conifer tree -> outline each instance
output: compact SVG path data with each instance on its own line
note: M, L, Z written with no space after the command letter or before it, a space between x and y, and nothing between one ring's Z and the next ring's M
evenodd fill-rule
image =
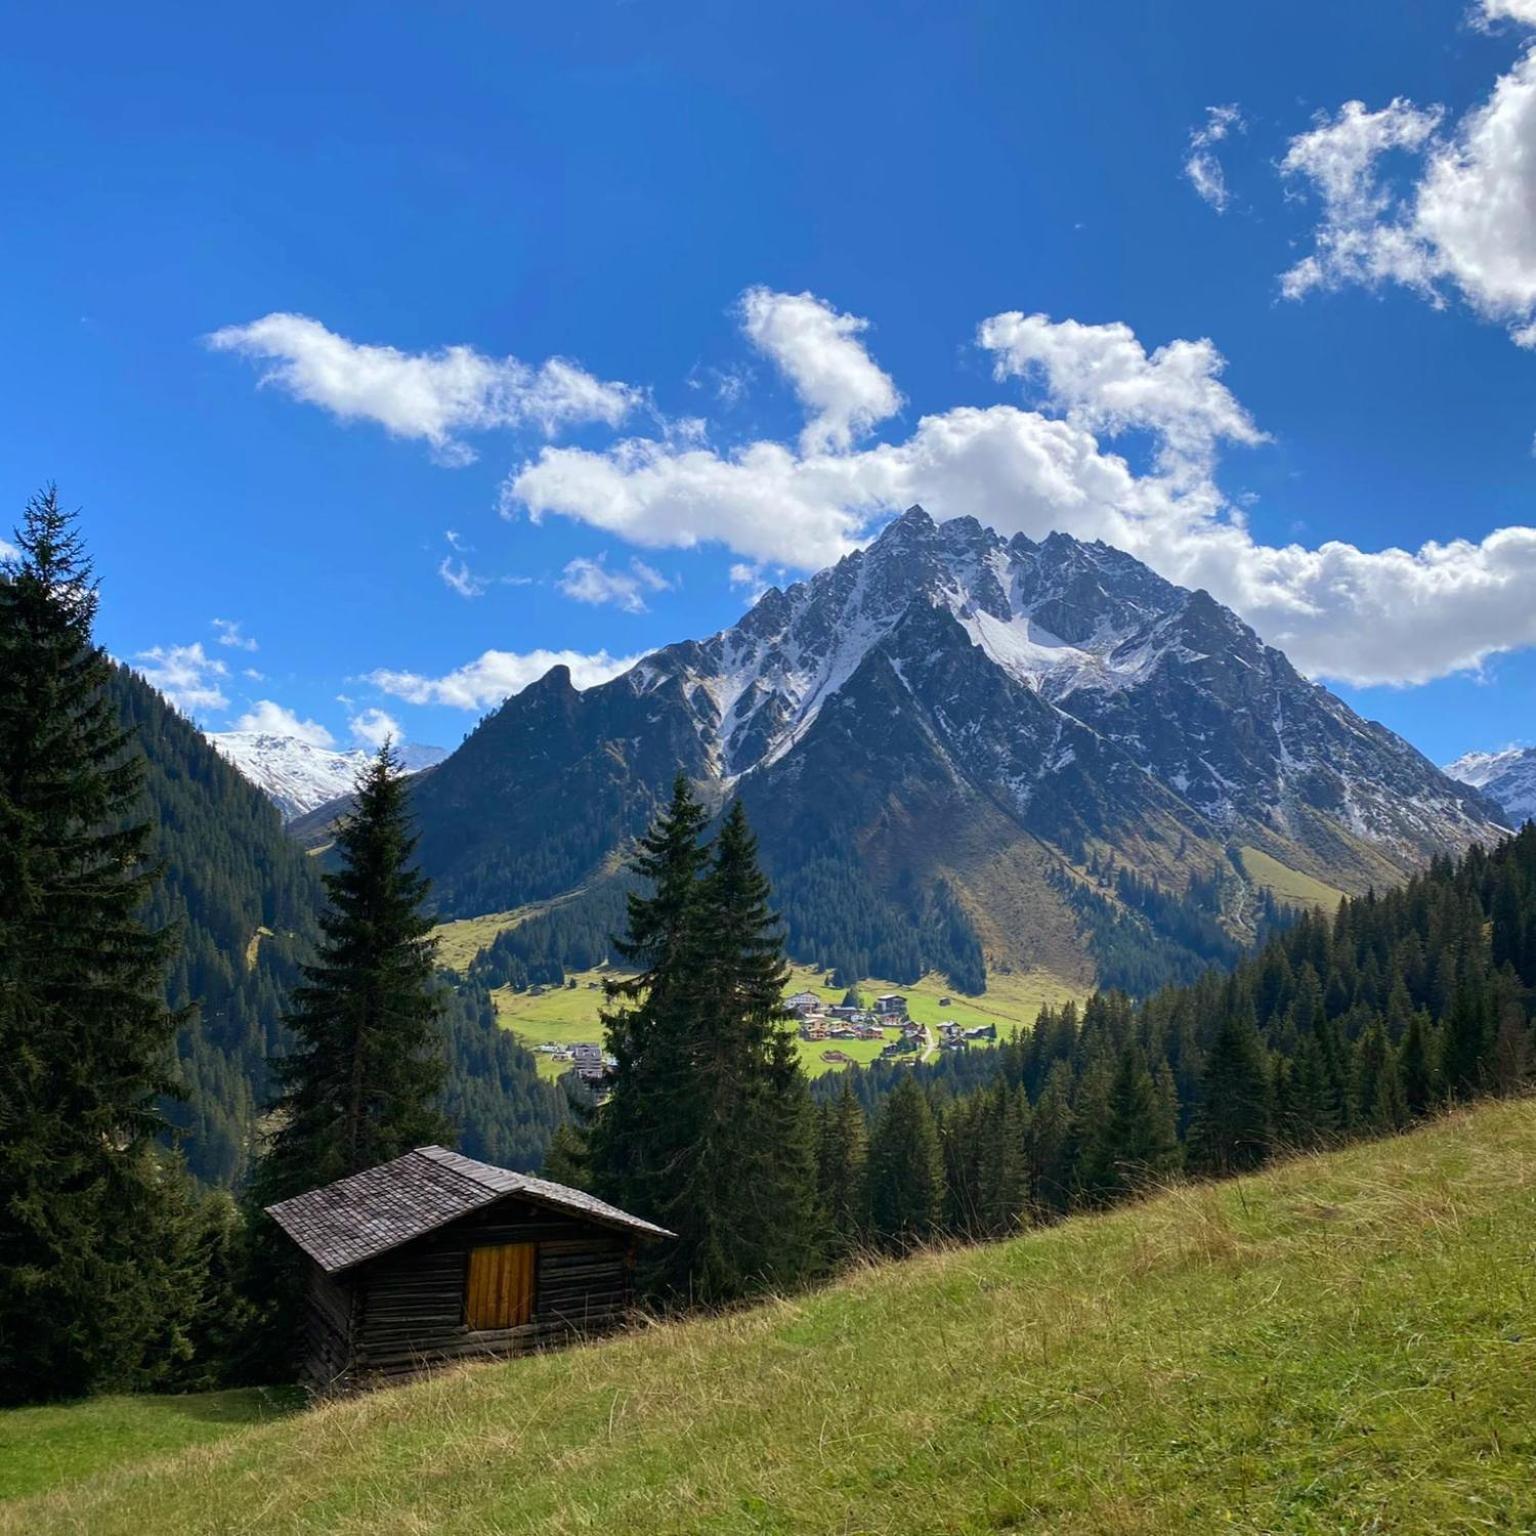
M1207 1056L1201 1087L1201 1099L1192 1134L1194 1160L1201 1171L1221 1175L1244 1171L1260 1166L1268 1156L1272 1135L1270 1066L1250 1008L1228 1012Z
M819 1263L814 1122L807 1083L782 999L790 971L784 956L782 931L741 800L728 811L713 845L711 866L701 888L702 933L710 971L700 1016L704 1026L696 1058L711 1105L708 1178L723 1232L726 1263L712 1290L723 1298L765 1287L789 1287L805 1279Z
M891 1251L901 1251L927 1240L937 1230L942 1214L945 1190L943 1162L936 1124L926 1096L910 1073L904 1073L885 1102L871 1132L867 1165L867 1205L872 1238Z
M864 1227L864 1186L868 1144L867 1122L845 1072L837 1098L820 1110L817 1146L817 1190L829 1251L836 1258L854 1251L862 1239Z
M1411 1015L1399 1051L1399 1065L1405 1103L1410 1116L1423 1116L1431 1110L1439 1097L1439 1075L1437 1042L1429 1019L1421 1009Z
M1101 1204L1145 1186L1177 1168L1179 1153L1176 1131L1139 1047L1130 1041L1121 1051L1108 1087L1105 1114L1091 1130L1082 1173L1082 1187L1087 1199Z
M276 1066L281 1089L273 1106L276 1128L258 1169L254 1186L261 1203L271 1203L402 1155L416 1146L446 1139L452 1133L437 1105L445 1074L431 917L424 910L430 884L411 863L415 846L401 765L388 742L359 774L353 809L335 837L341 867L323 877L328 899L317 957L307 965L286 1021L296 1038L295 1049Z
M661 1221L699 1130L689 1053L707 982L707 962L702 942L699 884L708 859L700 840L708 817L679 774L669 804L643 839L630 868L644 886L628 894L626 936L615 940L615 952L635 968L631 978L607 983L611 1006L603 1015L607 1048L614 1058L609 1095L589 1129L589 1158L594 1190L615 1205ZM652 1287L686 1287L689 1262L682 1244L668 1244L644 1279Z
M0 1059L0 1398L13 1401L152 1383L170 1360L150 1358L157 1341L182 1337L185 1272L174 1237L188 1219L180 1180L152 1144L165 1125L156 1103L174 1090L169 1076L178 1017L165 1006L165 973L174 948L172 933L147 929L140 917L156 876L147 863L150 831L139 806L144 762L104 693L111 665L92 637L98 594L75 522L51 487L28 504L16 539L20 555L0 568Z

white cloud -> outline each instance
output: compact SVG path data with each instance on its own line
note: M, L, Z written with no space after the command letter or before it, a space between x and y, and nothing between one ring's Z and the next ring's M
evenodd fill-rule
M226 709L229 701L217 680L227 676L227 668L222 661L207 656L200 641L189 645L158 646L136 653L136 670L174 705L185 713Z
M376 750L383 746L386 741L392 741L398 745L402 739L402 732L399 723L385 711L376 707L369 707L349 719L348 724L354 739L358 744Z
M1168 475L1207 474L1222 440L1254 445L1266 439L1219 377L1226 363L1209 339L1174 341L1148 354L1129 326L1122 323L1090 325L1013 311L988 318L978 329L978 343L994 355L994 376L1041 383L1051 403L1072 423L1112 437L1131 429L1152 432L1160 444L1160 465Z
M1242 132L1247 128L1237 104L1208 106L1205 123L1191 131L1183 172L1197 194L1218 213L1225 212L1231 201L1222 165L1213 147L1226 139L1233 131Z
M1487 26L1502 20L1512 20L1525 25L1536 27L1536 0L1481 0L1480 20Z
M1317 547L1260 545L1214 482L1215 457L1222 444L1260 444L1265 435L1221 379L1223 359L1210 341L1175 341L1149 352L1126 326L1086 326L1011 312L985 321L979 333L1002 375L1022 377L1039 396L1037 410L1006 404L956 407L923 417L906 439L842 453L808 452L765 440L725 452L695 443L629 439L602 453L550 447L510 478L506 495L538 517L557 511L650 547L686 547L713 540L750 562L812 570L858 546L885 514L918 501L940 518L970 513L1000 530L1039 538L1056 529L1125 548L1177 583L1208 588L1311 674L1359 683L1414 683L1479 665L1493 653L1536 644L1536 528L1505 528L1483 539L1372 553L1338 541ZM1139 475L1107 442L1125 431L1150 432L1155 446L1153 471Z
M890 377L874 362L858 338L870 322L840 312L808 292L787 295L756 286L744 292L739 305L742 327L749 340L780 369L811 416L801 435L801 451L811 453L825 449L847 450L856 438L899 410L903 400Z
M456 561L450 556L445 556L438 566L438 574L445 584L462 597L470 599L482 596L488 588L485 579L475 574L463 559Z
M670 589L671 583L653 568L637 558L632 560L628 570L610 570L602 554L595 559L577 557L568 562L558 583L560 590L573 599L593 605L613 604L625 612L641 613L646 611L645 595Z
M295 712L269 699L261 699L234 721L230 729L236 731L291 737L316 747L331 749L336 745L334 738L324 726L313 720L301 720Z
M1536 46L1531 47L1494 83L1490 96L1442 134L1446 113L1439 107L1421 108L1400 97L1374 113L1355 100L1292 141L1281 164L1287 177L1309 181L1323 204L1314 251L1282 276L1282 292L1289 298L1349 284L1406 286L1438 306L1454 291L1477 315L1508 326L1517 344L1536 344ZM1536 27L1536 0L1483 0L1484 23L1506 18ZM1382 160L1394 150L1412 157L1412 174L1390 176Z
M5 539L0 538L0 561L20 559L20 550Z
M216 634L217 642L223 646L254 652L259 649L258 641L243 634L241 622L215 618L211 622Z
M378 668L365 679L385 692L414 704L439 704L470 710L495 704L520 691L559 664L570 668L575 687L585 689L621 674L634 664L638 657L614 657L604 650L589 654L566 650L554 651L541 649L525 653L488 650L475 660L438 678L410 672Z
M427 441L444 463L461 464L473 460L474 453L455 434L533 424L550 436L562 426L585 421L617 425L642 398L626 384L599 380L572 362L554 357L534 367L513 357L491 358L460 344L429 353L405 353L391 346L356 343L329 330L319 321L297 314L272 313L249 324L224 327L205 338L210 347L269 362L260 382L278 386L297 399L320 406L343 420L367 419L382 425L391 435Z

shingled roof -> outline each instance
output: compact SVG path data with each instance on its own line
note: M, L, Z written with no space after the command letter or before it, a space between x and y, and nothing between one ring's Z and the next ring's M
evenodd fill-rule
M390 1250L510 1195L594 1222L658 1238L675 1235L576 1189L471 1159L436 1145L419 1148L401 1157L265 1208L293 1241L328 1272L335 1273Z

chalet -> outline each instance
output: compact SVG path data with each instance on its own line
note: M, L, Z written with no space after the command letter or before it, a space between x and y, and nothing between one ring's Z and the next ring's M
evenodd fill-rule
M603 1062L603 1051L600 1045L593 1043L578 1043L571 1046L572 1059L580 1066L600 1066Z
M674 1235L580 1191L471 1159L434 1145L269 1207L267 1211L308 1259L304 1376L315 1390L334 1391L410 1375L438 1362L527 1352L621 1325L630 1306L632 1269L638 1242Z
M789 1010L802 1014L821 1011L823 1001L818 994L807 991L802 991L788 996L785 1000L785 1005Z
M896 1014L905 1015L908 1007L908 1000L906 996L899 994L887 994L876 997L875 1004L876 1011L881 1014Z

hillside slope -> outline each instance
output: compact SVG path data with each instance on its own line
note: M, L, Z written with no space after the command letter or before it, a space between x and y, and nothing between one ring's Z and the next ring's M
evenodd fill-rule
M0 1531L135 1536L151 1531L670 1532L1325 1532L1375 1530L1410 1533L1530 1529L1536 1520L1536 1278L1529 1247L1536 1214L1536 1102L1497 1103L1405 1137L1297 1161L1243 1182L1176 1189L1146 1203L986 1247L953 1250L871 1268L819 1294L726 1317L665 1327L571 1353L481 1367L228 1434L215 1445L121 1466L96 1480L0 1507ZM25 1479L29 1420L0 1416L0 1455ZM54 1426L50 1454L69 1461Z

